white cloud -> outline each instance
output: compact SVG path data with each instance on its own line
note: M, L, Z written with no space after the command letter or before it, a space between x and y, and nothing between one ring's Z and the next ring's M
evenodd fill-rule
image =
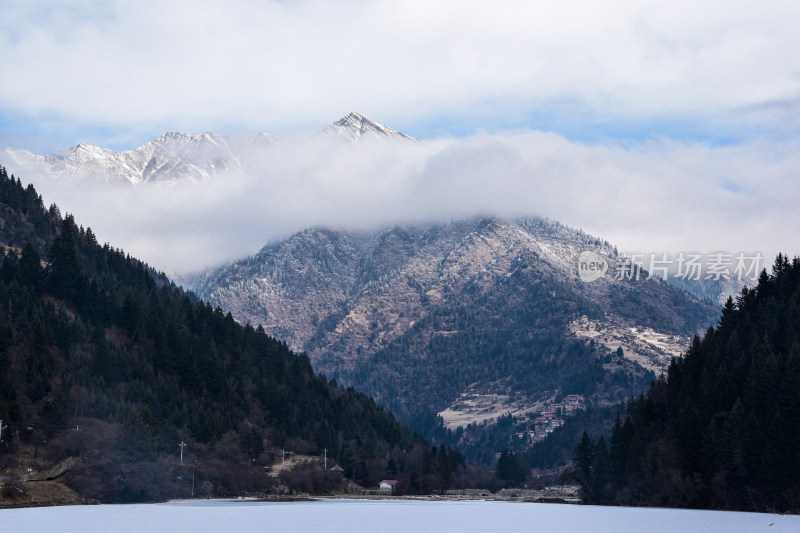
M0 13L0 24L6 31L0 38L0 107L39 116L57 116L84 123L142 130L155 124L172 124L172 129L203 130L222 124L240 129L309 129L355 108L399 126L432 119L502 116L506 122L547 109L562 117L581 112L580 121L712 120L720 127L740 132L756 123L773 129L786 122L796 133L797 115L758 111L771 102L795 101L800 95L800 35L789 21L800 19L800 5L790 1L741 2L676 0L668 3L565 1L359 1L176 1L153 4L129 1L60 3L6 0Z
M257 252L262 245L314 225L368 230L403 223L447 221L482 214L505 216L545 215L611 241L622 250L649 252L712 251L759 251L769 258L779 251L800 255L800 246L795 229L800 226L800 193L795 184L800 155L796 144L770 145L755 143L726 147L658 141L628 146L613 144L580 144L551 133L522 132L400 144L364 142L358 146L321 136L273 144L245 174L220 176L201 182L184 182L169 186L146 184L130 188L104 187L86 181L82 186L64 185L29 176L48 202L55 201L104 239L166 271L192 271Z
M616 127L642 131L647 142L582 144L554 134L529 131L437 139L399 151L381 147L336 149L291 143L265 155L258 172L169 188L137 187L124 192L35 182L49 201L56 201L105 239L167 270L189 270L253 252L266 242L313 224L360 227L467 216L480 212L504 215L542 214L585 229L630 250L665 251L726 249L800 253L800 245L791 229L798 227L798 192L794 181L800 114L800 34L791 22L800 19L800 4L792 1L735 2L719 0L655 2L411 0L183 1L162 2L3 0L0 19L0 136L13 147L14 119L39 121L19 136L28 138L65 128L79 141L108 145L111 140L87 139L87 128L101 129L118 146L168 131L311 131L354 109L415 135L415 127L447 132L450 124L528 126L545 129L568 124L573 132L595 128L614 140ZM737 143L728 147L666 140L672 131L694 130L714 138L732 138Z

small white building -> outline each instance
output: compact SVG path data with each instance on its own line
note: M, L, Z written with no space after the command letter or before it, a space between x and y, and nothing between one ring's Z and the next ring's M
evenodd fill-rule
M396 480L382 480L379 485L379 487L380 491L389 492L393 492L394 488L398 483L398 481Z

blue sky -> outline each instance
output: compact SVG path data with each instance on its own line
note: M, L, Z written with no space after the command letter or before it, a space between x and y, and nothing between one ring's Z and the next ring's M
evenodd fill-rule
M674 1L658 7L644 2L458 1L298 1L164 2L157 9L145 3L121 0L53 2L4 0L0 23L5 31L0 37L0 144L44 152L84 142L119 149L130 149L167 131L236 133L261 130L280 135L316 130L353 110L412 135L425 138L528 129L557 132L575 141L631 141L667 138L714 143L746 142L756 138L788 139L799 134L800 40L791 21L800 20L800 8L793 2Z

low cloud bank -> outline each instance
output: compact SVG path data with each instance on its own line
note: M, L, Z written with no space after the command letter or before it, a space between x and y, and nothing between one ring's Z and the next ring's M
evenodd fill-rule
M107 241L167 272L193 272L255 253L262 246L313 225L348 229L373 229L400 224L443 222L478 215L549 217L606 239L622 249L647 252L712 251L760 251L770 260L779 251L800 255L796 228L800 226L800 189L796 185L796 168L800 168L797 143L769 144L756 142L733 146L713 146L664 140L631 145L575 143L552 133L525 132L432 140L423 143L361 142L359 146L323 136L274 143L254 156L241 170L198 182L151 183L128 187L86 180L76 184L42 176L21 175L23 181L33 182L47 203L54 202L93 230L101 241Z

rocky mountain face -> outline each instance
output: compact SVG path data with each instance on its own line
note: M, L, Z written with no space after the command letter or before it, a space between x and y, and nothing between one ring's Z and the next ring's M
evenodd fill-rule
M355 143L359 142L362 138L369 138L383 140L391 139L394 140L400 140L419 141L419 139L414 138L392 129L387 126L377 123L366 117L356 112L352 112L322 130L322 134L341 136Z
M316 369L377 397L405 419L412 421L423 412L440 412L452 426L494 418L505 413L525 413L561 394L585 394L595 406L620 401L644 385L687 347L690 336L716 319L716 308L658 280L646 280L647 274L627 271L613 248L607 243L554 222L538 219L509 220L482 218L441 225L400 227L372 233L356 233L314 227L263 249L251 258L202 274L191 284L201 297L232 312L239 321L263 325L267 331L309 355ZM579 262L587 251L605 271L588 282L580 279Z
M173 132L166 134L135 149L121 152L84 144L80 144L49 155L37 155L24 150L8 148L0 153L0 160L11 173L37 179L54 179L59 181L94 179L109 183L138 184L153 182L173 182L183 180L201 180L223 174L248 171L263 152L281 144L283 140L267 133L233 136L220 135L210 132L194 135ZM357 113L351 113L320 131L325 135L334 136L353 143L366 139L418 141Z

